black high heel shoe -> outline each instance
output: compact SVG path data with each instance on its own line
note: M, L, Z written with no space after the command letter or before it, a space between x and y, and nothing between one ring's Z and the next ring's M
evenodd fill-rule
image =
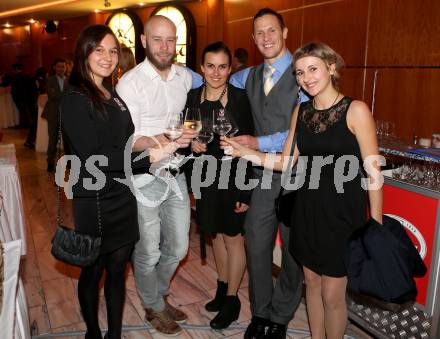
M238 319L241 307L241 303L237 295L232 296L228 295L225 297L225 301L219 313L211 320L210 324L211 328L219 330L229 327L232 322Z

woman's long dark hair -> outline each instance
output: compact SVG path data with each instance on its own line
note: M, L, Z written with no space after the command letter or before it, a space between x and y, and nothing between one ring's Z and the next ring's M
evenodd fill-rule
M96 86L91 74L91 69L88 60L89 55L93 52L106 35L111 35L114 37L117 47L119 57L120 55L120 47L117 39L112 30L108 26L102 25L93 25L85 28L80 34L76 44L74 58L74 64L69 79L69 84L77 87L86 92L92 100L92 104L97 111L103 114L105 114L103 103L105 96ZM116 65L114 72L118 70L118 65Z

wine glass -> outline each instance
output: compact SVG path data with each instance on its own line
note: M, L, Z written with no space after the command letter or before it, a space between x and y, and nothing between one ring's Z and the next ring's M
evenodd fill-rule
M202 118L202 127L197 136L194 140L202 144L206 145L213 141L214 137L214 133L212 129L212 121L208 116L207 118L206 116Z
M225 135L228 137L233 137L239 130L238 126L231 115L229 116L231 123L232 127L230 131ZM233 153L233 147L231 146L226 146L224 149L225 156L221 158L223 159L221 160L231 160L234 158L230 155Z
M227 112L224 108L219 108L221 109L214 109L213 112L213 131L218 134L218 135L223 136L227 135L232 129L232 124L229 118L229 116ZM227 157L222 157L222 160L227 160Z
M196 107L192 108L186 108L185 113L184 127L192 129L198 132L202 129L202 125L200 109Z
M207 145L209 143L213 141L214 137L214 133L212 127L212 122L210 118L204 117L202 120L202 127L198 135L198 136L194 139L200 143Z
M173 114L169 117L164 133L167 138L173 142L179 138L183 133L183 115L180 111L180 113ZM179 161L178 157L176 152L173 152L173 158L168 161L167 168L168 170L177 169Z
M189 107L185 109L185 114L184 127L187 128L195 130L196 132L200 132L202 128L202 124L201 115L200 109L196 107L192 107L192 108ZM191 153L187 156L190 158L194 158L193 152L191 150Z

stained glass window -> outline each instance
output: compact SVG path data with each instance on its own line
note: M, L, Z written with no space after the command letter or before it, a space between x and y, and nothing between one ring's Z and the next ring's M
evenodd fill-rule
M108 25L112 30L114 32L120 43L120 44L130 48L135 56L135 30L133 22L131 18L127 14L123 13L117 13L109 21Z

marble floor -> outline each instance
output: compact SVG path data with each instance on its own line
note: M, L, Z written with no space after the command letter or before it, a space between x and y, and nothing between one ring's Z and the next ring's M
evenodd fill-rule
M56 336L62 338L82 338L85 327L80 311L76 293L79 269L57 261L50 255L50 241L55 228L56 202L56 188L54 184L54 177L46 172L45 155L23 147L25 131L17 129L5 129L2 143L15 143L22 185L24 209L27 223L27 240L28 252L21 262L21 276L26 290L32 335L36 338L47 338ZM200 260L199 238L196 226L193 222L190 234L190 246L187 257L182 262L171 284L169 301L189 315L188 326L178 338L198 339L223 338L242 338L244 329L251 318L248 295L248 277L246 272L239 292L242 308L239 320L226 331L214 331L209 328L209 320L215 315L204 310L204 304L214 295L216 286L216 275L211 246L207 246L207 260ZM128 267L126 280L127 292L123 321L124 327L123 338L163 338L145 327L143 310L136 292L132 271ZM289 338L309 338L307 317L303 301L289 325ZM347 332L349 338L371 338L353 324L349 324ZM106 312L102 291L101 295L99 317L102 328L106 328ZM68 224L72 222L69 201L64 200L63 218Z

